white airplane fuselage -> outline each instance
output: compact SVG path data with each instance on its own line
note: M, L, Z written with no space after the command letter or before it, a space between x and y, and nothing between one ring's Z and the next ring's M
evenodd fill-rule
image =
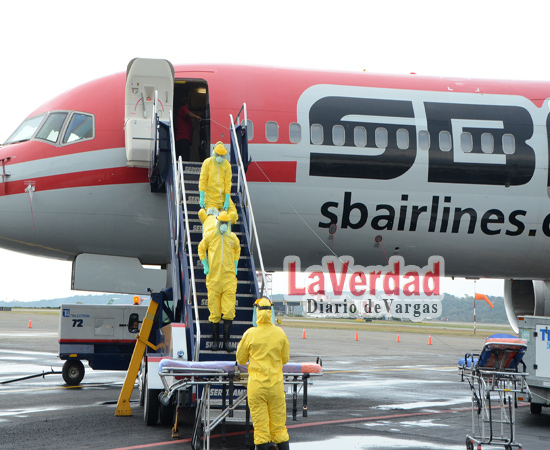
M327 254L350 255L361 265L385 264L389 255L402 255L407 264L425 265L432 254L445 257L445 275L506 278L548 279L550 268L550 208L549 187L550 83L501 82L318 72L226 66L176 67L175 80L198 80L208 86L209 143L229 142L229 117L245 102L254 130L248 145L252 162L247 173L264 261L267 269L280 270L287 255L299 255L303 268L319 263ZM124 102L125 74L118 74L83 85L48 102L28 117L59 111L88 113L94 117L94 138L67 144L37 137L0 148L4 174L0 188L0 246L10 250L71 261L80 253L135 257L143 264L163 265L170 261L166 196L150 192L146 168L127 167L124 136Z

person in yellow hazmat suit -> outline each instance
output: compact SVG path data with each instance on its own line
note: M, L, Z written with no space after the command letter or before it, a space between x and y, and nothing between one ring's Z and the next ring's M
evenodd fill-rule
M204 160L201 169L199 181L199 192L200 198L199 202L200 208L208 210L212 206L219 211L223 210L227 211L231 219L232 224L235 224L238 219L238 215L234 204L230 197L231 192L232 174L232 170L231 165L226 158L227 150L221 141L218 141L213 149L212 156Z
M248 375L249 373L247 396L254 429L254 441L256 450L269 450L271 442L276 443L279 450L289 450L289 437L286 425L286 404L282 366L289 361L289 343L286 335L282 329L274 325L271 320L272 312L272 303L266 297L256 300L255 306L257 313L257 327L251 327L245 333L237 348L236 359L238 363L243 365L248 362Z
M232 351L229 341L232 322L235 316L236 293L237 287L237 269L241 251L239 238L231 231L230 217L226 211L221 211L218 215L215 228L205 234L198 247L198 253L204 269L208 294L208 308L210 312L209 320L212 324L213 342L213 349L218 350L220 322L223 317L224 322L223 327L223 348L228 352Z

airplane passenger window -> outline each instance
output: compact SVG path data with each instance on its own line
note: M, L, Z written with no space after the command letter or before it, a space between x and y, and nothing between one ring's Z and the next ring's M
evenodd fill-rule
M502 137L502 142L503 152L506 154L514 154L515 152L515 139L513 135L511 134L504 134Z
M65 144L87 139L92 139L94 136L94 124L93 117L90 115L78 113L74 113L70 120L69 124L63 138L62 143Z
M289 128L289 139L291 143L299 143L301 140L301 128L300 124L296 123L290 123Z
M481 136L481 146L482 152L487 153L493 153L494 149L494 138L492 134L488 133L483 133Z
M355 146L360 147L365 147L367 144L367 132L364 126L356 126L354 129L354 142Z
M409 133L407 129L399 128L401 129L398 129L396 134L397 140L397 145L399 149L404 150L409 148Z
M378 148L387 148L388 144L388 133L387 129L382 127L378 127L375 131L375 143Z
M473 148L473 138L470 132L462 132L460 137L461 143L461 148L463 152L468 153L472 152Z
M333 144L339 146L343 146L345 143L345 131L343 126L339 125L334 125L332 130L332 134Z
M36 138L47 140L51 142L57 142L60 131L67 116L67 112L59 112L57 113L50 113L42 126L39 131Z
M248 141L250 141L253 139L254 135L254 129L253 122L249 119L247 119L247 124L246 122L247 129L247 133ZM242 126L244 126L246 121L242 120L241 123Z
M318 124L312 124L311 127L311 142L315 145L320 145L322 144L324 139L323 134L323 129L322 125Z
M430 146L430 135L428 131L426 130L420 130L418 134L418 144L420 149L423 150L428 150Z
M446 131L441 131L439 134L439 142L440 150L443 151L450 151L452 147L452 141L450 132Z
M42 113L42 115L27 119L23 121L23 122L16 130L6 141L3 145L6 145L23 141L30 140L42 122L46 115Z
M276 121L268 121L266 124L266 138L268 142L277 142L277 141L279 137L279 127Z

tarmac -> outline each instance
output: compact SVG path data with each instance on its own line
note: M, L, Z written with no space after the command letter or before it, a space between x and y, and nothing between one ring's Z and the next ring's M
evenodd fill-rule
M288 426L292 450L321 449L360 449L447 450L464 449L466 435L472 433L471 393L468 384L459 379L457 360L468 352L479 352L487 335L480 332L475 336L431 335L429 327L422 333L399 332L399 343L395 332L371 331L368 323L358 323L356 329L321 329L297 327L283 318L282 325L289 338L291 349L291 361L314 361L318 357L322 357L324 375L313 379L308 389L308 415L302 418L300 401L297 421L292 420L290 395L287 402ZM180 422L180 438L172 439L170 427L145 425L137 387L133 391L131 404L133 417L115 417L116 406L125 372L93 371L86 364L86 374L80 387L68 387L57 373L7 384L0 384L0 449L144 449L167 448L190 449L191 424ZM58 357L58 311L0 311L0 382L44 372L60 372L63 362ZM522 443L524 449L544 449L550 436L550 410L544 409L541 415L531 414L527 403L519 403L516 412L516 440ZM244 449L244 426L231 424L224 449ZM217 429L209 445L213 449L222 449L221 438Z

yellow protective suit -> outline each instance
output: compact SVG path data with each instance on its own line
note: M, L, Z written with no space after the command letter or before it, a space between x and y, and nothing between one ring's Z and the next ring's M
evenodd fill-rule
M230 231L230 227L223 236L219 231L220 219L216 223L215 229L205 234L198 247L199 256L201 261L208 257L209 272L206 278L206 284L208 292L208 307L210 312L209 321L213 323L219 323L223 315L223 320L233 320L235 316L235 311L237 280L235 272L235 261L239 260L241 251L240 242L236 235ZM227 218L227 213L223 212L218 217L218 219L223 215Z
M282 366L289 361L289 342L283 330L271 324L271 302L266 299L260 299L256 304L269 309L257 310L257 327L248 328L238 346L236 356L237 362L244 365L249 361L248 370L249 376L247 396L254 429L254 445L261 445L272 441L277 444L288 441L289 437L286 427L286 406Z
M201 169L199 181L199 191L205 192L205 209L213 207L221 211L223 207L225 199L225 194L231 194L232 172L231 165L225 158L221 165L216 162L214 156L204 159ZM232 224L235 224L238 219L237 210L231 198L229 204L228 213L230 216Z
M210 231L214 230L217 220L217 212L214 214L208 214L204 209L200 209L198 214L199 218L202 223L202 231L203 237Z

